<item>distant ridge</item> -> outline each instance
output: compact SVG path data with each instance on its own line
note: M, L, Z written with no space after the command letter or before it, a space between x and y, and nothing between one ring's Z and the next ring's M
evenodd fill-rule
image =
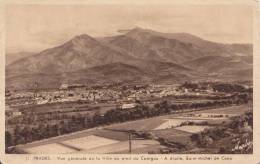
M86 34L79 35L59 46L45 50L39 53L17 60L6 66L6 75L7 87L16 88L31 88L27 85L36 81L40 81L40 86L49 87L58 86L63 80L80 83L108 83L117 81L124 82L142 81L146 83L183 81L192 79L227 78L238 79L240 74L250 80L253 76L249 73L252 68L252 44L225 44L208 41L187 33L162 33L138 27L133 29L126 31L120 35L101 38L94 38ZM246 72L248 72L249 76L245 76Z

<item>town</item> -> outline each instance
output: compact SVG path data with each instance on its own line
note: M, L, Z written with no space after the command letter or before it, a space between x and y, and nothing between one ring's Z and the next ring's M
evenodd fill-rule
M244 104L252 104L252 95L253 91L251 82L235 83L213 82L187 82L177 85L162 85L134 84L128 85L116 84L104 86L88 86L80 84L62 84L58 89L41 90L36 87L29 91L16 91L6 90L6 148L7 152L12 152L19 153L19 145L28 144L57 136L94 128L105 127L136 120L144 120L148 118L156 118L160 116L177 115L184 120L177 124L169 122L166 125L162 124L157 126L153 130L157 130L195 125L199 126L213 124L205 121L219 119L225 121L238 116L237 112L225 113L213 113L209 111L232 106L240 106ZM125 131L139 137L150 136L149 129L139 131L133 128L126 130L126 128L108 128L104 131L110 130L115 131ZM173 146L160 137L160 144L165 146L159 150L162 152L167 152L171 151L166 147ZM242 109L242 111L251 111L251 108L247 106L248 109ZM196 134L204 130L196 130ZM244 112L239 111L240 115ZM200 111L207 111L202 113ZM197 120L204 120L203 122Z

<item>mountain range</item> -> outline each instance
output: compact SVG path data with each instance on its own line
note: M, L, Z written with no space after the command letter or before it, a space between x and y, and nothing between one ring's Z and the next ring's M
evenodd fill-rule
M253 58L253 48L252 44L225 44L208 41L187 33L162 33L147 29L138 28L134 28L123 34L114 36L94 38L86 34L79 35L59 46L45 50L39 53L31 54L25 57L6 64L6 88L25 89L31 88L36 81L41 88L54 88L58 87L63 83L98 84L126 82L129 83L135 82L148 83L170 83L194 80L207 80L211 79L234 80L252 80Z

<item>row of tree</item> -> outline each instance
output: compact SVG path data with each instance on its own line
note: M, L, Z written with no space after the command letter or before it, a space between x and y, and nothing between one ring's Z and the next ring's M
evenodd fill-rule
M6 148L14 145L21 144L52 137L81 130L99 126L103 125L107 125L112 123L123 122L131 120L134 120L168 114L178 111L179 112L185 111L185 109L199 109L217 107L221 107L230 105L235 104L237 105L249 102L247 96L237 96L236 98L227 100L217 101L212 101L196 103L170 104L167 100L156 104L152 107L149 107L140 103L136 108L124 110L122 109L114 109L107 111L104 115L97 112L93 115L79 115L79 114L71 116L69 119L59 121L49 122L45 124L41 124L33 126L27 125L23 127L16 125L13 133L6 131Z
M205 148L213 148L218 149L218 153L223 154L227 154L246 153L244 154L252 153L252 145L253 135L252 137L253 131L252 132L253 126L253 112L249 112L241 116L238 116L232 119L231 122L223 124L219 126L212 128L206 129L200 133L194 134L191 137L192 141L196 142L198 146L198 147ZM215 143L223 143L220 145Z

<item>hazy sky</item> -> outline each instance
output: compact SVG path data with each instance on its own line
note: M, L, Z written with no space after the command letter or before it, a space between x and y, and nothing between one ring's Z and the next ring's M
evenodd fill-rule
M94 37L103 36L107 36L117 34L117 30L133 28L137 26L144 28L148 28L162 32L184 32L193 34L208 40L227 43L252 43L252 8L248 6L221 5L215 6L203 5L192 5L188 6L178 5L92 5L76 5L72 6L60 5L17 5L6 7L6 48L7 52L29 51L37 52L47 48L53 47L63 43L75 36L84 33L88 34Z

